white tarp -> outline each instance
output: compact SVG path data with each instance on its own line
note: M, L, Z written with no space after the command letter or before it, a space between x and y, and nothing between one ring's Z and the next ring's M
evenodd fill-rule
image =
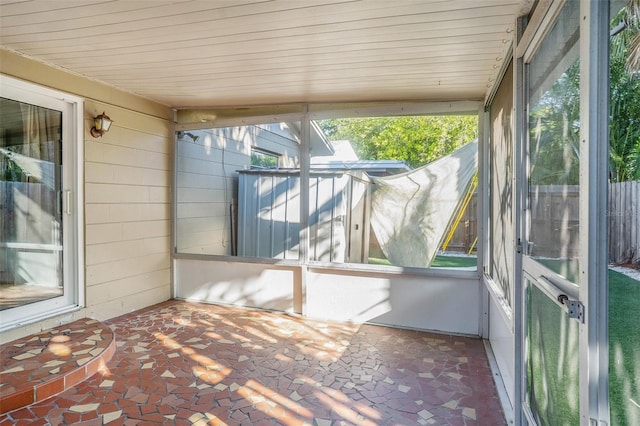
M394 266L429 267L435 257L449 224L460 205L477 169L477 140L467 144L450 154L424 166L406 173L391 176L372 179L374 183L371 210L371 225L383 252Z

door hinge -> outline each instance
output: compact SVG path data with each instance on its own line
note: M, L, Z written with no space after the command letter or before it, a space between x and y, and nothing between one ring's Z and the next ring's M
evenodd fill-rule
M558 298L558 302L566 307L567 315L571 318L577 319L579 322L584 323L584 316L585 312L584 305L580 301L571 299L565 294L561 294Z

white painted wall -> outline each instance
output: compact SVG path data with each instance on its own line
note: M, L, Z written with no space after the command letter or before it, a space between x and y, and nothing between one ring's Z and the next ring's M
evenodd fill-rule
M512 318L505 313L505 308L498 301L495 297L489 297L489 338L495 359L499 369L512 408L514 407L515 395L515 358L514 345L513 322Z
M218 303L267 309L289 312L295 312L294 294L298 296L300 289L300 275L296 267L290 268L269 265L189 259L174 259L174 272L176 284L176 297L182 299L213 303Z
M380 273L373 274L360 272L354 273L331 271L324 272L313 270L307 275L306 294L306 313L309 317L342 321L365 322L404 328L410 328L460 334L479 335L479 295L480 288L478 279L472 274L465 278L460 275L456 278L388 274Z
M177 258L174 262L176 297L184 299L262 308L301 313L312 318L340 321L365 322L392 326L470 335L479 335L479 305L480 283L475 273L448 272L458 277L428 276L417 276L407 274L340 270L332 268L310 268L294 265L250 264L237 262L188 259Z

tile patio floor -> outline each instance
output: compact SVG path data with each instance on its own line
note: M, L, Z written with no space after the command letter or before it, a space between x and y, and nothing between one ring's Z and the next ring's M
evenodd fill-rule
M314 321L279 313L222 306L170 301L105 322L115 336L116 348L112 358L93 376L50 398L0 416L0 425L19 424L149 425L153 424L272 425L505 425L482 340L373 326ZM90 334L109 335L109 330Z

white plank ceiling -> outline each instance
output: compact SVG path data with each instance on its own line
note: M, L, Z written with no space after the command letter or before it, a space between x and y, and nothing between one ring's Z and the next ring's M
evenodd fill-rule
M528 11L532 0L136 0L0 0L0 45L7 49L175 107L273 104L292 102L349 102L403 100L458 100L483 99L496 76L512 35L516 17Z

